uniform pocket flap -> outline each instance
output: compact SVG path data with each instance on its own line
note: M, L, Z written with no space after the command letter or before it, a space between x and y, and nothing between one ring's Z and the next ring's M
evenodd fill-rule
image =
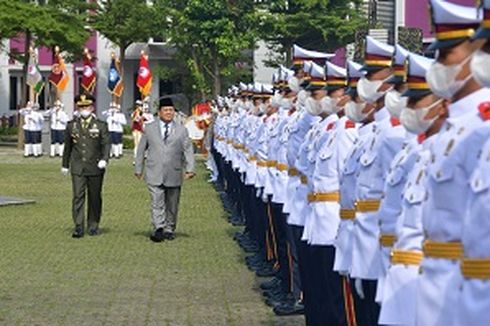
M486 176L486 174L482 172L483 171L479 168L474 171L474 172L471 178L470 183L471 188L474 193L479 193L484 191L488 189L489 187L489 182L490 177Z
M388 175L387 180L389 185L391 186L395 186L401 182L403 178L406 174L405 170L401 167L397 167Z
M360 160L360 164L364 166L370 166L375 160L377 156L377 153L378 152L370 150L372 151L367 151L361 155Z
M413 205L414 204L421 203L424 199L426 195L425 189L422 187L408 187L405 192L404 197L406 201Z
M452 179L454 174L454 166L450 164L444 164L437 166L433 166L431 169L430 174L435 181L438 182L444 182Z

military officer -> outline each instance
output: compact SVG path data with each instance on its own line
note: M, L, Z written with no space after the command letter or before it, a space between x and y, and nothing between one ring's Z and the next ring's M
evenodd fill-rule
M431 148L432 161L427 170L427 197L422 206L422 220L424 231L424 257L421 264L422 273L419 277L419 283L417 303L417 324L446 325L454 324L456 308L461 290L460 259L463 252L462 244L463 224L469 200L470 190L469 178L477 162L482 143L489 137L479 130L485 125L478 108L490 98L490 90L479 85L472 76L470 68L470 61L478 46L478 42L471 42L470 37L479 25L480 17L474 7L467 7L439 0L431 0L432 21L436 31L436 39L429 48L437 51L436 62L432 64L426 75L427 81L433 93L450 101L448 117ZM427 120L434 119L439 111L426 116Z
M69 122L64 136L65 146L62 162L62 174L66 175L71 172L73 188L72 209L72 215L75 227L72 238L80 238L84 236L85 228L85 214L84 209L86 196L88 200L87 224L89 235L94 236L100 233L99 226L102 210L102 189L104 173L108 163L110 148L110 144L108 130L106 123L97 119L93 116L94 110L94 98L90 95L80 95L75 98L75 103L78 109L80 116Z

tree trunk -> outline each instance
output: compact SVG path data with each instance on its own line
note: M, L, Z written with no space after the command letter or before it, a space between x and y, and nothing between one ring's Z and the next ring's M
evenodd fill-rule
M200 67L198 62L196 53L194 48L191 49L191 54L192 60L194 67L195 71L200 75L202 75L202 73L203 69ZM201 101L204 102L206 101L206 93L204 89L200 87L199 88L199 92L201 97Z
M291 43L288 39L287 41L285 41L283 45L286 52L286 66L289 67L292 65L292 41Z
M217 56L215 56L215 60L213 62L213 92L214 98L217 98L221 93L221 78L219 60Z
M30 45L32 37L31 33L28 29L25 33L24 59L22 73L23 78L23 82L21 86L21 107L25 106L28 100L27 78L28 69L28 65L30 57ZM18 136L17 148L22 150L24 143L24 135L22 127L24 122L23 116L18 113L18 132L17 136Z

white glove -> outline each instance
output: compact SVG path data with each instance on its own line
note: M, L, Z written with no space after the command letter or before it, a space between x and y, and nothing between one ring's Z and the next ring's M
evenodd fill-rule
M365 297L363 290L362 284L362 280L360 279L355 279L355 288L358 295L361 299L364 299Z
M69 169L67 168L62 167L61 170L61 171L62 176L67 176L69 172Z
M99 169L105 169L107 166L107 162L105 160L101 160L97 163L99 164L97 165Z

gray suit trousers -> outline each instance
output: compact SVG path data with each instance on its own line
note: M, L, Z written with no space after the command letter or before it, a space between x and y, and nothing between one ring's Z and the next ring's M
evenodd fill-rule
M178 213L178 208L180 197L181 187L166 187L162 185L158 186L148 185L151 203L150 206L152 223L155 229L162 228L164 232L175 233Z

